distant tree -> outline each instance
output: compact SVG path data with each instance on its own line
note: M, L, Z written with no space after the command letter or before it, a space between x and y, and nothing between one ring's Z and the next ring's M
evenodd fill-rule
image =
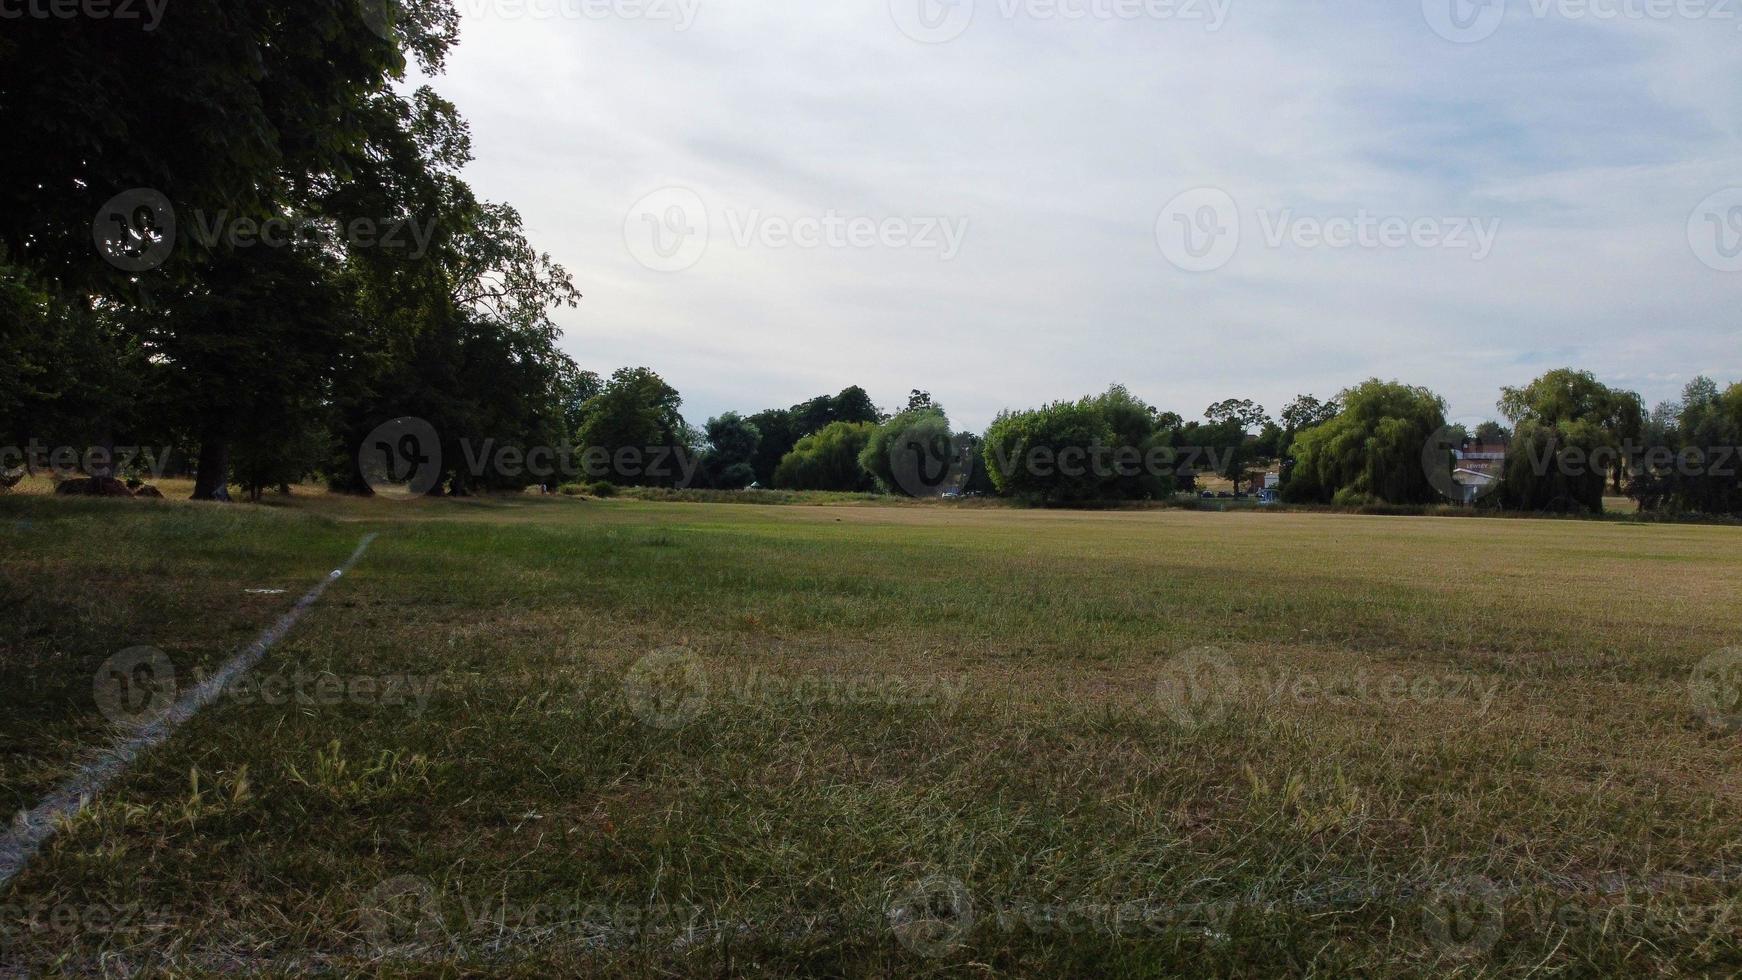
M774 485L784 489L859 492L870 491L874 486L873 478L860 466L860 458L876 427L870 423L835 422L815 433L803 437L782 460L774 476Z
M1683 424L1696 423L1699 417L1717 407L1722 397L1718 384L1709 377L1702 375L1692 379L1684 388L1680 408Z
M1279 473L1284 490L1292 478L1295 462L1291 454L1292 447L1300 434L1325 423L1336 417L1342 408L1335 399L1325 402L1308 393L1296 396L1283 410L1280 418L1282 431L1275 439L1275 456L1280 460Z
M1742 448L1742 384L1734 384L1721 392L1716 382L1701 376L1685 387L1681 403L1662 403L1647 417L1640 442L1636 467L1625 490L1645 510L1734 515L1742 513L1742 460L1736 459Z
M925 409L934 410L942 413L944 409L933 400L932 395L928 392L917 389L913 389L910 393L905 411L911 411Z
M1500 500L1506 506L1520 509L1601 510L1605 478L1619 486L1625 478L1625 455L1618 450L1642 432L1646 416L1638 394L1606 387L1588 372L1559 369L1548 372L1521 388L1504 387L1498 408L1516 426ZM1614 460L1607 473L1590 474L1589 454L1597 449L1607 450Z
M1108 459L1111 474L1105 478L1101 491L1105 499L1135 500L1160 499L1175 492L1174 460L1169 439L1171 427L1178 424L1178 416L1162 412L1135 396L1124 385L1114 384L1104 393L1083 399L1081 404L1099 413L1113 434L1112 448L1118 455Z
M1079 503L1103 500L1106 480L1092 469L1093 453L1106 451L1117 439L1104 413L1083 402L1056 402L1037 410L1000 413L988 430L983 451L985 464L992 470L992 479L1002 494L1045 504Z
M999 493L999 489L993 478L990 467L985 464L985 437L968 432L960 432L957 438L966 455L966 476L960 489L966 494L989 496Z
M965 475L964 456L965 446L953 432L947 416L934 408L920 407L901 412L875 429L860 457L860 466L874 478L879 489L886 493L914 497L934 496L952 488L958 488Z
M757 481L765 485L771 484L780 463L802 437L818 431L835 422L869 423L880 424L884 418L863 388L852 385L834 396L820 396L787 409L769 409L752 416L747 420L759 430L761 440L751 463Z
M1479 424L1474 433L1474 437L1477 442L1486 445L1504 444L1510 441L1512 434L1510 429L1498 421L1490 420Z
M785 409L768 409L749 417L747 421L757 429L761 437L751 462L755 480L764 486L773 485L775 472L784 457L796 444L801 435L796 431L792 411Z
M1001 413L986 433L980 459L999 493L1043 504L1065 504L1127 499L1157 499L1176 491L1174 431L1161 426L1164 416L1117 384L1104 393L1069 402L1056 402L1035 410Z
M761 434L753 424L735 412L727 412L708 421L705 428L706 448L703 463L713 486L720 489L740 489L755 481L755 473L752 463L761 440Z
M1584 511L1594 513L1602 512L1606 472L1591 465L1592 454L1603 448L1614 448L1602 426L1587 420L1572 420L1554 424L1528 419L1519 422L1506 459L1499 495L1501 504L1508 509L1557 512Z
M1227 399L1210 406L1205 413L1206 419L1213 423L1237 422L1246 431L1260 429L1269 420L1262 406L1247 399Z
M819 431L835 421L835 401L831 396L823 395L791 408L792 430L799 437Z
M587 402L604 391L604 380L595 372L581 370L572 366L561 373L558 385L558 392L564 425L563 430L566 435L571 435L580 427L583 408Z
M1277 459L1283 455L1286 448L1287 433L1281 426L1267 419L1253 445L1254 456L1261 459Z
M1309 394L1297 395L1282 411L1281 418L1282 427L1287 434L1294 435L1329 421L1337 415L1341 409L1336 400L1324 402Z
M1225 439L1219 474L1232 481L1234 492L1238 494L1248 468L1255 456L1260 455L1262 447L1248 438L1253 430L1262 430L1271 423L1263 408L1248 399L1227 399L1210 406L1204 414L1213 426L1236 429L1239 436Z
M1423 463L1423 451L1445 424L1445 402L1427 389L1372 379L1340 395L1341 410L1335 418L1299 434L1290 452L1297 462L1284 492L1285 500L1356 505L1377 502L1400 504L1424 504L1444 501Z
M645 367L620 369L612 375L601 393L586 403L574 442L581 452L602 448L614 461L621 449L643 454L664 450L670 452L689 452L692 436L680 413L681 395L654 372ZM667 485L676 482L672 473L620 472L613 463L612 471L604 480L622 485Z
M864 388L857 386L849 386L833 398L831 421L882 423L885 418Z

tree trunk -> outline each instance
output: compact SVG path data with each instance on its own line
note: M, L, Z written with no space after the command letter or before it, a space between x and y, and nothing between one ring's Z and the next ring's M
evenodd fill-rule
M229 445L227 438L206 438L201 444L194 491L191 500L215 500L225 502L231 501L228 493Z

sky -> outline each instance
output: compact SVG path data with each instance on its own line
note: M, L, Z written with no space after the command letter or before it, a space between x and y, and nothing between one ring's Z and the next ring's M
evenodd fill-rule
M1252 398L1275 414L1299 392L1326 397L1371 376L1426 386L1446 398L1452 419L1492 418L1500 388L1567 365L1661 402L1697 374L1742 381L1742 0L656 0L461 0L462 41L436 85L471 121L476 159L465 174L480 196L516 205L533 243L569 269L586 299L558 314L566 351L588 370L651 366L679 390L692 424L729 409L748 413L862 385L881 406L901 408L912 388L930 390L960 428L981 430L997 413L1100 392L1113 383L1189 419L1224 397Z

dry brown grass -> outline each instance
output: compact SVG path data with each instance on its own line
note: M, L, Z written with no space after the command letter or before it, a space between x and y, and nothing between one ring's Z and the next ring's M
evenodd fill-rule
M95 964L101 955L196 967L317 965L366 972L520 971L1090 974L1713 972L1738 964L1736 931L1716 915L1735 906L1738 733L1712 725L1688 694L1693 666L1738 641L1742 529L1273 513L1069 512L937 507L759 507L531 498L386 504L301 494L267 508L9 500L0 515L58 543L4 573L33 629L4 650L11 675L43 690L33 724L8 727L9 788L20 803L100 731L85 692L95 663L120 646L152 642L187 664L239 645L279 608L240 595L247 580L311 583L367 530L382 533L374 552L259 670L424 676L436 685L423 714L381 704L221 704L195 722L55 844L4 899L86 909L136 901L177 927L143 936L93 928L21 933L19 962ZM973 922L941 921L942 948L900 941L886 913L922 880L956 880L973 900ZM1431 926L1448 890L1474 878L1493 884L1497 931L1461 945ZM370 928L381 885L405 875L427 888L438 920ZM621 925L649 903L733 923L698 933ZM639 675L636 665L655 650L686 651L698 674ZM644 694L686 705L699 675L707 689L672 726L651 723ZM1105 912L1122 905L1151 910L1145 928L1123 933ZM1211 658L1211 684L1181 687L1185 657ZM1020 913L1039 907L1075 918L1071 929ZM492 924L479 907L523 913ZM580 910L618 912L606 929Z

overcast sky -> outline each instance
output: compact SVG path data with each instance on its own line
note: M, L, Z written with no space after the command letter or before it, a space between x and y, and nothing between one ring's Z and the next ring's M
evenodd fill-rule
M1221 397L1253 397L1275 414L1297 392L1327 396L1370 375L1425 385L1447 397L1453 418L1492 416L1499 388L1569 364L1661 401L1698 373L1742 381L1742 190L1742 57L1742 2L1603 0L1563 7L1540 0L1341 0L789 0L459 0L463 40L438 86L471 120L477 158L467 175L481 195L518 206L534 241L571 270L586 300L560 315L569 354L590 370L650 365L681 391L692 423L731 408L750 412L861 384L884 406L900 406L910 388L930 389L960 427L980 430L999 410L1082 396L1119 381L1153 404L1193 418Z

